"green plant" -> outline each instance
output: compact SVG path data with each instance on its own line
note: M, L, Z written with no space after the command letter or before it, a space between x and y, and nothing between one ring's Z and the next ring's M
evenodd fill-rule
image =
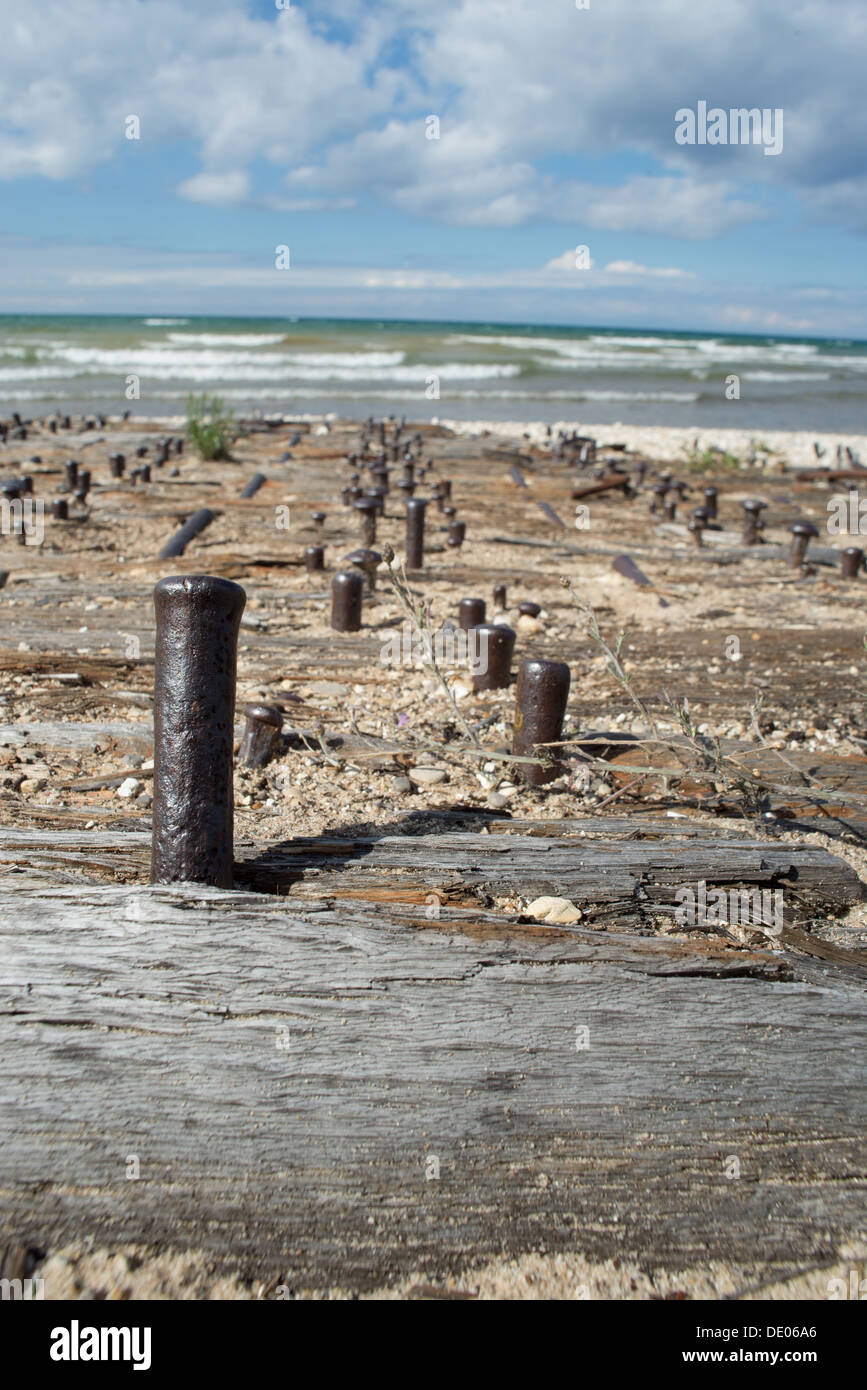
M685 451L687 463L690 469L696 472L712 472L726 469L731 470L740 468L740 460L731 453L712 448L701 450L692 448Z
M204 460L222 460L230 458L230 447L237 436L237 430L234 424L232 410L226 408L221 398L215 395L209 399L205 392L200 396L192 394L188 397L186 434L190 444Z

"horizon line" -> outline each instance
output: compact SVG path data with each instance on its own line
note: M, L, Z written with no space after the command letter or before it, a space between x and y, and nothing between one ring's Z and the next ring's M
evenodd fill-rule
M144 313L91 311L74 313L67 311L14 311L0 310L0 322L5 319L122 319L142 321L155 318L198 320L228 319L297 324L336 323L355 323L369 325L453 325L472 328L524 328L571 333L619 333L689 337L717 337L726 339L759 341L832 342L867 345L867 338L825 334L759 333L734 332L723 329L690 329L592 324L568 324L533 322L526 320L385 317L381 315L370 316L328 315L300 315L294 316L253 313L209 313L162 310L151 310Z

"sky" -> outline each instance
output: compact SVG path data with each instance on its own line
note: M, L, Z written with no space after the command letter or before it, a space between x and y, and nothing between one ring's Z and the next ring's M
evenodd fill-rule
M867 338L867 102L867 4L858 0L478 0L82 0L0 1L0 313L240 314L555 323ZM742 143L729 128L732 108L767 110L764 143ZM698 143L700 105L725 114L707 143ZM677 140L688 131L684 112L696 113L696 144Z

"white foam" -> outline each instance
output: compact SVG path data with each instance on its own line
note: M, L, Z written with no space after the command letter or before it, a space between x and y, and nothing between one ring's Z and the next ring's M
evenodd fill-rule
M179 344L187 343L208 346L267 346L283 342L285 335L281 333L269 334L170 333L166 336L168 341Z

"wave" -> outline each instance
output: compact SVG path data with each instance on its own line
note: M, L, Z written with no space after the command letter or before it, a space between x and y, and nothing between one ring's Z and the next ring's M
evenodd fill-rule
M757 370L751 370L742 374L748 380L770 382L788 382L819 381L832 379L832 372L799 372L794 370L787 372L777 372Z
M522 368L515 364L477 364L459 363L400 365L373 367L366 363L350 365L310 365L272 357L263 358L255 354L202 352L198 354L144 350L130 352L118 350L70 349L57 356L66 357L66 362L0 367L0 381L58 380L82 377L136 374L154 380L220 382L238 379L253 382L284 381L363 381L373 377L396 382L417 382L424 388L428 377L435 376L442 380L510 378L520 374Z
M190 319L184 318L163 318L154 317L150 318L145 318L143 321L146 326L169 326L182 325L188 323Z
M307 366L340 367L344 366L378 368L397 366L405 361L406 353L400 350L395 351L343 352L330 353L324 352L294 352L288 355L286 360L292 363Z
M655 348L672 346L682 348L685 340L676 338L668 338L607 335L591 335L589 342L611 345L623 345L631 347L640 347Z
M268 346L283 342L285 337L282 333L270 334L172 333L168 333L167 340L177 344L185 343L219 347L224 345L235 346Z

